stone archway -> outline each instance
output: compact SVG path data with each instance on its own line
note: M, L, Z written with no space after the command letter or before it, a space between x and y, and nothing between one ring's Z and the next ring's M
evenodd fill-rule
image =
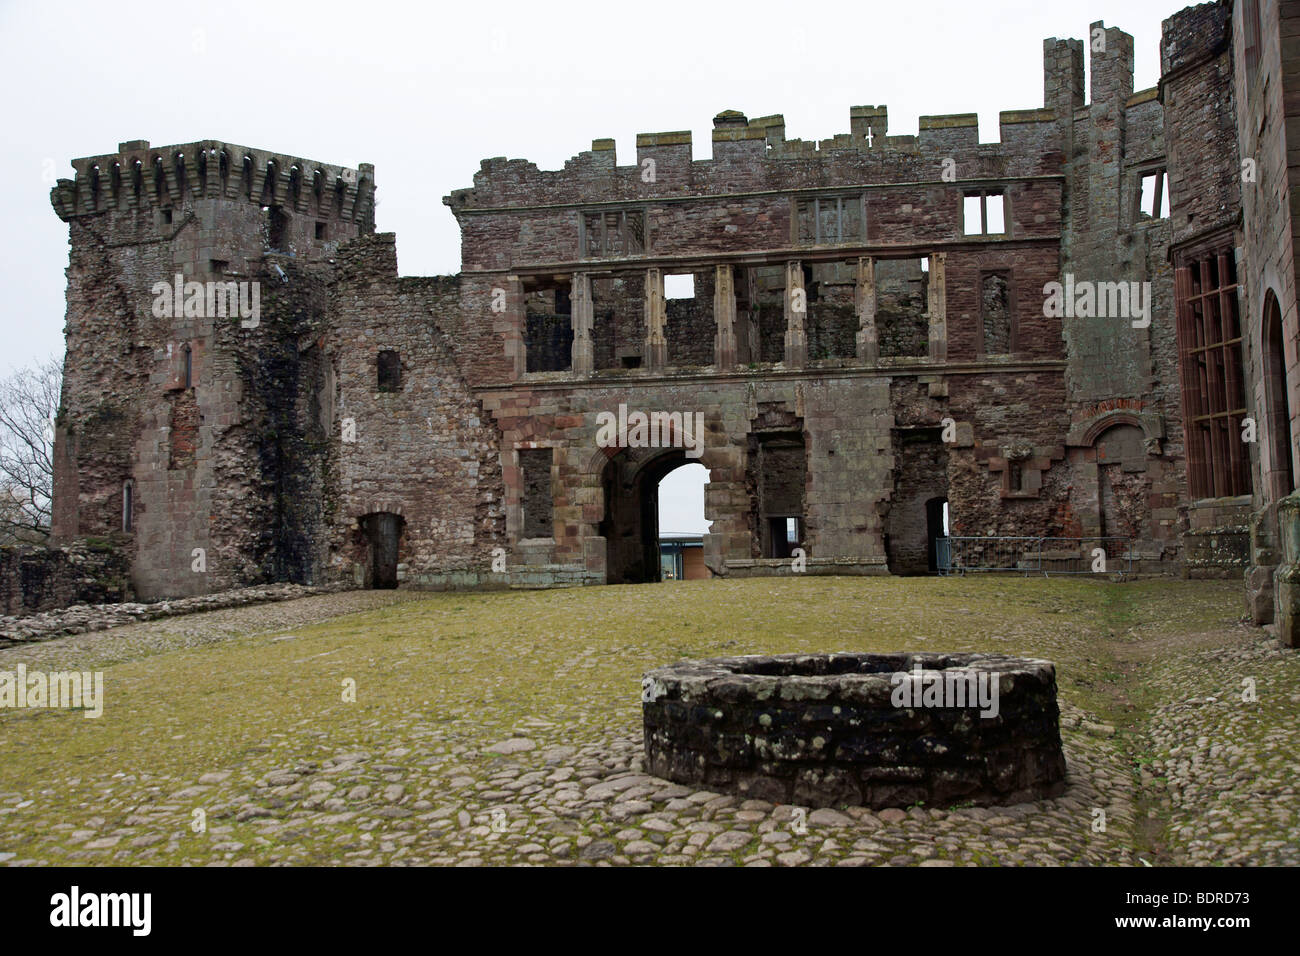
M625 449L608 460L601 475L604 495L604 517L598 529L606 544L606 579L608 584L655 582L662 578L659 553L658 492L660 482L668 473L688 464L702 463L699 459L687 457L682 449L671 448L653 451L649 457Z

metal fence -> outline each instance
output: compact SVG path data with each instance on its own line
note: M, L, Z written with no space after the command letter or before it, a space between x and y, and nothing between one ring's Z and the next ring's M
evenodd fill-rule
M936 566L940 575L961 574L977 572L1013 572L1044 575L1102 573L1126 575L1133 573L1132 539L1123 537L945 537L936 539Z

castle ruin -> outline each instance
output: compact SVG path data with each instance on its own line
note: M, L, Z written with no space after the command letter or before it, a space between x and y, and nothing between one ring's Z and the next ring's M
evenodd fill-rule
M1296 302L1286 174L1280 7L1256 2L1191 7L1164 23L1160 87L1134 91L1132 37L1098 22L1084 40L1045 40L1043 104L1000 113L1000 142L981 143L976 114L921 116L918 136L891 134L886 106L852 106L847 131L816 143L787 139L783 116L716 115L710 160L695 160L689 131L639 134L636 156L620 165L612 139L598 139L555 172L497 157L443 200L462 229L462 270L454 276L399 277L394 235L374 232L375 173L212 140L162 148L129 141L110 154L78 159L51 199L71 232L64 395L56 435L54 540L107 535L130 553L135 591L144 598L186 596L271 580L437 588L633 582L658 578L657 482L693 460L707 467L705 563L718 577L789 573L792 546L804 549L808 574L924 573L934 568L937 510L946 503L953 535L1130 539L1138 570L1204 576L1247 575L1256 621L1275 616L1274 569L1283 563L1277 504L1295 489L1297 411ZM599 441L601 414L658 416L650 441ZM1243 158L1256 158L1271 199L1243 183ZM691 276L689 296L673 297L672 276Z

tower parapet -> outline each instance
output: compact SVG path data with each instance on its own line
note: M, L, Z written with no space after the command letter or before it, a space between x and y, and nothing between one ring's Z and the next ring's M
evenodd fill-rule
M252 203L267 207L286 206L298 215L353 225L358 233L374 232L374 166L366 163L350 168L214 140L152 148L147 141L137 140L120 143L117 152L72 160L75 178L59 180L51 190L51 203L63 221L113 210L165 209L181 205L187 199L220 199Z

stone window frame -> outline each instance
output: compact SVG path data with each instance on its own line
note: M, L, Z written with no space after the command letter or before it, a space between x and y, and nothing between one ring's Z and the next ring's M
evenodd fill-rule
M977 341L977 357L982 360L990 356L1014 356L1020 352L1018 312L1015 307L1017 286L1014 269L1007 268L981 268L979 272L979 292L980 296L978 316L979 322ZM985 351L983 287L986 277L996 275L1005 276L1007 284L1007 303L1009 319L1008 351L1003 353L989 353Z
M1250 496L1253 492L1250 456L1241 439L1241 421L1250 414L1246 391L1240 279L1232 238L1227 236L1178 253L1174 261L1174 291L1179 378L1184 421L1188 492L1193 500ZM1212 285L1210 262L1215 262L1217 275ZM1233 282L1224 282L1229 266ZM1235 321L1235 335L1229 334Z
M633 205L621 207L604 207L579 209L579 259L591 259L625 258L649 254L651 247L650 217L648 205ZM639 249L631 247L636 238L635 233L629 230L629 215L640 217ZM609 218L617 215L617 234L619 245L617 249L610 243L614 235L609 230ZM599 217L600 233L598 237L592 236L589 227L589 217Z
M826 193L814 195L795 194L791 196L791 245L802 247L813 246L860 245L867 243L868 226L866 192ZM836 204L836 236L832 238L821 236L822 203L832 201ZM857 206L860 229L856 235L844 235L845 209L850 203ZM813 235L807 236L801 234L802 210L812 203Z
M973 189L962 189L962 216L960 230L962 238L985 237L1010 237L1011 211L1010 199L1004 186L992 186ZM978 197L980 201L980 232L967 232L965 220L965 199ZM998 232L989 232L988 227L988 216L987 201L992 195L1002 198L1002 229Z
M1172 215L1172 205L1167 160L1163 159L1134 165L1130 170L1132 195L1129 220L1135 228L1170 222L1170 216L1161 216L1144 213L1142 206L1142 181L1152 175L1157 176L1156 196L1170 203L1170 211ZM1156 212L1164 202L1157 202Z

